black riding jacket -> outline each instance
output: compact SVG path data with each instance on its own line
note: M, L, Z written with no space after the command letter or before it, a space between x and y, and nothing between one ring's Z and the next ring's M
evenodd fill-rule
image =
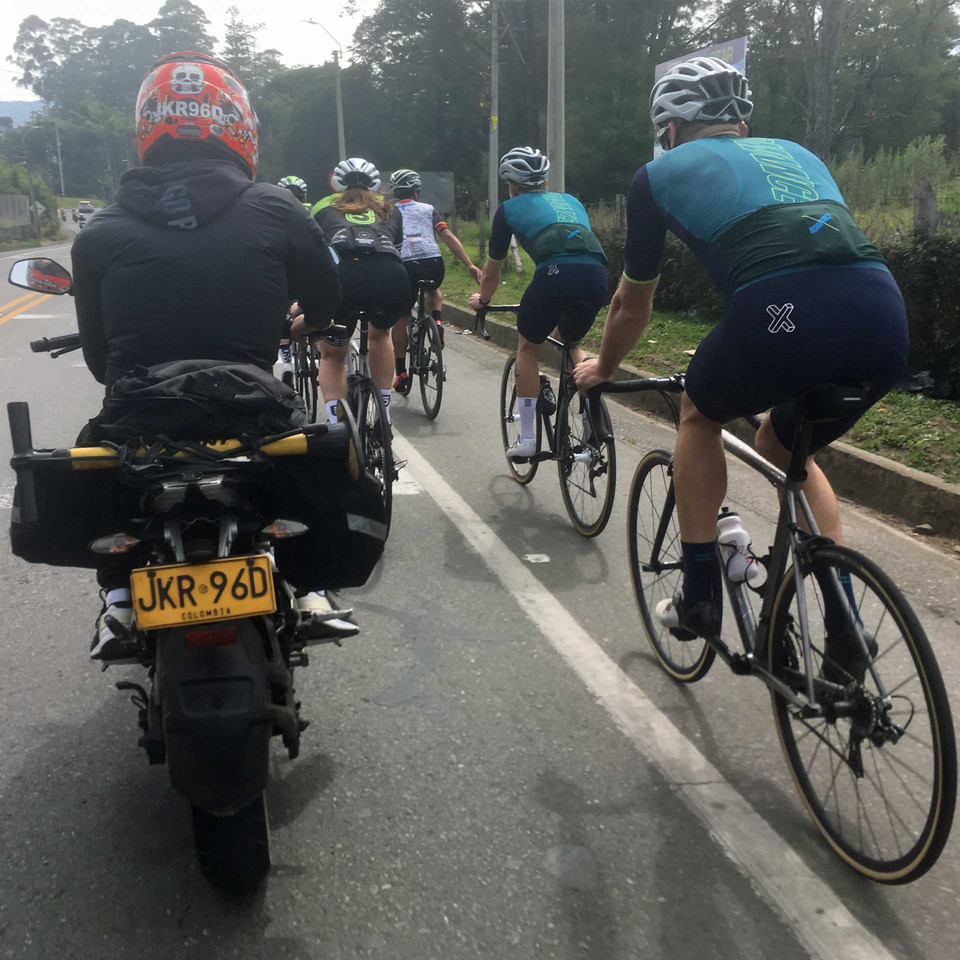
M109 385L136 365L147 366L178 360L208 359L273 368L290 300L298 299L312 327L326 327L340 302L338 272L318 225L287 189L253 182L230 160L194 160L153 168L134 169L123 175L117 201L92 219L72 245L73 283L84 361L97 380Z

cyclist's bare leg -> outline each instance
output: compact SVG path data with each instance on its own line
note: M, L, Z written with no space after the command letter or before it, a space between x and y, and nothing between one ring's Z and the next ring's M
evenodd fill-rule
M442 310L443 298L440 288L425 291L425 306L428 312L432 314L433 312Z
M368 328L369 361L372 378L376 381L382 390L391 390L394 378L394 357L391 345L391 331L378 329L371 324Z
M583 360L587 358L587 354L578 343L571 345L571 360L574 367ZM560 333L559 328L555 328L551 336L563 342L567 342L565 337Z
M842 527L836 497L828 480L822 470L815 462L813 457L808 457L805 466L807 478L801 488L812 510L821 534L833 540L838 544L843 544ZM763 423L756 436L755 445L757 452L784 471L788 468L791 454L779 441L768 417ZM800 525L806 529L807 525L801 512L798 518Z
M318 372L318 384L326 406L334 402L343 399L347 396L347 376L345 366L345 360L349 345L335 346L323 341L320 345L321 355Z
M408 347L409 337L408 324L409 316L402 316L392 328L392 340L394 351L394 356L396 360L404 360Z
M538 356L541 345L528 341L523 335L518 333L518 354L516 364L516 384L517 396L531 398L537 397L539 393L539 375Z
M702 416L685 392L682 397L680 421L674 455L674 478L677 514L681 541L689 543L707 543L717 538L717 516L726 492L727 472L721 434L722 425Z

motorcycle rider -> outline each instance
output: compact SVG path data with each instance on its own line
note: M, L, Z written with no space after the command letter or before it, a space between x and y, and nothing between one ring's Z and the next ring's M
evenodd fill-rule
M147 71L136 104L136 142L143 167L123 173L116 202L103 210L76 240L72 252L77 317L84 359L93 376L108 388L132 368L180 360L203 359L273 368L293 290L314 327L327 328L341 298L337 270L321 232L301 202L284 188L253 182L258 160L258 122L244 86L223 62L202 52L175 52L161 58ZM133 615L129 586L130 561L123 554L105 558L97 576L105 597L91 648L91 658L109 660L124 656ZM312 623L314 613L327 613L330 605L321 597L309 594L297 599L302 618Z

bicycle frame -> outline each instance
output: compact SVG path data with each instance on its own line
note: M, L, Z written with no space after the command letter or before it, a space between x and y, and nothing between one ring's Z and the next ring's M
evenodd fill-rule
M817 700L817 689L841 689L825 680L815 678L801 562L804 549L823 539L801 487L806 478L805 462L811 439L812 423L803 420L799 425L787 471L781 470L727 430L721 430L722 442L726 451L759 473L781 492L781 501L774 541L767 563L767 578L759 618L755 618L745 583L734 583L729 580L721 557L721 571L744 648L744 654L733 651L720 638L705 640L736 674L756 676L807 716L822 715L822 708ZM806 701L762 665L777 588L786 570L788 562L792 563L801 633ZM675 410L670 395L683 392L683 376L608 383L590 391L587 397L604 393L660 391ZM658 559L675 506L674 488L671 481L652 548L650 562L643 567L652 572L682 568L680 562L660 564ZM847 602L836 571L830 569L831 586L843 600L864 652L869 653L857 618ZM869 655L869 669L881 698L885 700L888 695ZM830 707L837 716L855 712L856 705L840 702ZM746 417L747 421L757 429L761 424L757 417ZM798 522L801 516L810 533L803 531Z

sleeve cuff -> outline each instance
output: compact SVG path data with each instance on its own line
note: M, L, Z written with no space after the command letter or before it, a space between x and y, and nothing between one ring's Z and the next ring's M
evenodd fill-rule
M657 276L647 280L637 280L629 277L625 271L622 274L622 278L628 282L635 285L646 285L651 284L659 280L660 276L659 273Z

